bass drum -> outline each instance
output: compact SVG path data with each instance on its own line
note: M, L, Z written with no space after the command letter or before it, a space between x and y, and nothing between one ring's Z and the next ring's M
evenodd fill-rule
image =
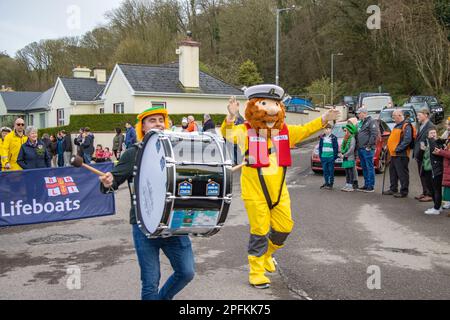
M181 235L192 235L208 237L218 233L225 223L232 199L232 163L227 154L224 140L216 135L206 133L202 134L194 133L193 134L152 131L145 136L143 142L139 146L134 174L134 186L133 197L138 225L141 231L149 238L167 237Z

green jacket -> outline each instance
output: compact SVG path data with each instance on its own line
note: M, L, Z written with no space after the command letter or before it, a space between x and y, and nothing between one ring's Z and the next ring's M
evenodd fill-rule
M100 185L102 193L108 193L116 191L123 183L127 181L130 193L130 202L131 206L130 211L130 224L137 224L135 209L133 203L132 190L134 190L134 184L133 169L135 165L136 161L136 157L138 148L136 144L130 148L122 155L118 164L111 172L114 178L113 187L110 189L105 188L102 183Z

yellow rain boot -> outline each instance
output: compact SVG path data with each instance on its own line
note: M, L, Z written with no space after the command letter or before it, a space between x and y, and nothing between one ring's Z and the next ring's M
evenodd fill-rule
M260 257L252 256L248 256L249 266L250 267L249 280L250 284L259 289L265 289L270 287L270 279L265 276L264 262L265 258L264 256Z
M269 244L268 249L265 255L264 256L264 267L267 272L271 273L275 273L276 271L276 262L273 257L274 252L282 248L282 246L277 246L272 243L273 242L269 240Z

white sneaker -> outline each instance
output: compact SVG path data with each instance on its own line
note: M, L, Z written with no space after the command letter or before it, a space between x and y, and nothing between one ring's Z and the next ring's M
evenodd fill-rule
M433 209L435 208L432 208L426 211L425 212L426 215L440 215L441 213L441 211L439 210Z
M450 209L450 202L447 202L447 203L443 205L443 209L446 210Z

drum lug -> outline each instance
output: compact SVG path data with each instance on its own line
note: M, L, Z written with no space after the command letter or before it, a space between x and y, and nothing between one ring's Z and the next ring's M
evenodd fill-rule
M232 194L228 194L225 198L224 196L224 202L227 204L231 204L232 202Z
M166 203L168 203L173 202L173 201L175 198L172 193L166 193Z

